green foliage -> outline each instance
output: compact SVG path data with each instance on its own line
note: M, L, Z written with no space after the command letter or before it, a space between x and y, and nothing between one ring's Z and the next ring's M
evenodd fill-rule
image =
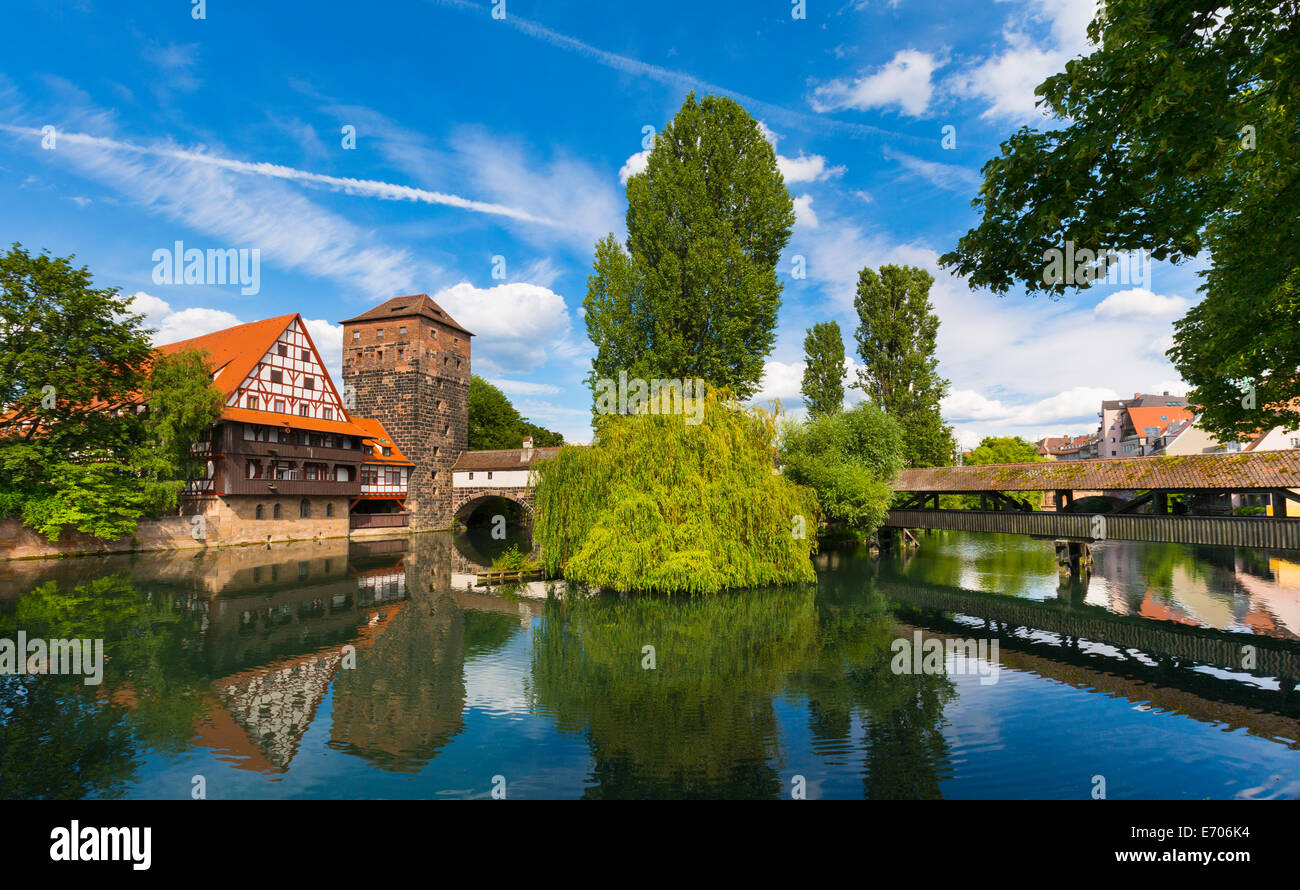
M903 431L903 454L908 467L944 466L950 463L955 444L951 427L943 422L939 404L948 391L950 382L937 374L936 344L939 321L928 296L934 278L923 269L908 266L882 265L879 274L868 267L861 270L854 304L860 321L855 336L863 365L856 385L866 392L871 401L898 421Z
M802 392L810 415L815 417L832 414L841 410L844 397L844 347L838 323L833 321L815 324L808 332L804 342L805 358L805 368L802 380Z
M862 402L849 411L813 418L803 424L788 424L783 430L780 453L783 474L794 483L811 487L815 490L822 509L828 519L861 534L869 534L882 524L892 497L891 480L903 466L902 433L897 421L873 405Z
M212 384L203 354L190 351L155 358L140 316L129 313L130 301L113 289L94 289L88 269L73 267L69 258L33 257L16 244L0 261L0 396L9 409L0 418L0 515L20 516L26 525L55 542L66 527L107 540L132 535L140 518L173 510L196 467L188 448L220 416L221 394ZM141 415L133 407L143 399L149 410Z
M541 563L528 558L528 554L522 552L516 544L511 545L491 560L491 567L493 571L530 571L541 568Z
M814 493L773 473L776 417L758 408L742 409L724 395L708 395L702 424L688 424L681 415L618 415L607 418L598 442L589 448L563 448L556 457L537 466L534 532L547 573L599 588L676 593L716 592L728 588L762 586L814 580L811 560L820 513ZM807 535L795 537L796 517L803 517Z
M1021 128L984 167L985 181L973 203L982 218L941 261L978 285L1004 293L1017 282L1031 292L1059 293L1093 283L1085 273L1070 281L1044 281L1045 252L1073 242L1078 249L1147 249L1156 260L1180 261L1207 254L1211 264L1202 274L1204 298L1178 323L1170 356L1183 378L1194 386L1188 397L1202 408L1201 424L1222 436L1236 438L1273 425L1300 427L1300 216L1294 211L1300 196L1300 32L1296 2L1214 5L1158 0L1107 0L1088 30L1096 48L1038 86L1041 104L1056 120L1042 131ZM1242 393L1248 384L1256 387L1254 406Z
M626 250L612 234L598 242L584 305L588 333L597 350L591 374L593 393L600 378L617 379L621 370L640 379L698 377L714 388L729 388L738 398L748 398L757 389L765 358L773 344L782 288L775 269L794 222L793 203L777 167L775 153L755 121L740 105L728 98L709 96L698 102L693 93L656 138L644 172L631 176L626 187L628 205Z
M546 447L564 444L562 435L533 424L522 417L502 391L481 377L474 375L471 379L468 401L468 450L496 450L521 448L523 436L533 435L535 447Z
M964 458L964 465L992 465L1040 462L1046 459L1038 453L1037 446L1017 436L1005 436L1003 437L985 437L975 449ZM1032 506L1041 503L1042 492L1006 491L1000 493L1013 500ZM980 503L979 497L974 495L960 495L956 497L962 507L969 509L977 508Z
M133 443L138 431L132 417L117 417L109 410L87 410L92 405L111 410L130 403L143 383L151 346L140 315L130 314L130 300L115 289L95 289L87 267L74 267L70 258L54 258L45 253L33 256L16 243L0 260L0 406L0 439L7 454L0 456L0 487L28 489L47 484L52 466L69 456L96 449L118 450Z

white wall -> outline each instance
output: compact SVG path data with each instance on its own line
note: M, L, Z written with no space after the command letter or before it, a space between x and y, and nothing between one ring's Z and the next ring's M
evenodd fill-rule
M453 473L453 488L494 487L527 487L529 483L530 470L525 469L517 470L493 470L457 471Z

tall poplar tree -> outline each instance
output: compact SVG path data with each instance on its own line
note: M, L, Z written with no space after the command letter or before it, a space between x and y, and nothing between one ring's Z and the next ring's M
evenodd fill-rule
M868 267L861 270L854 304L860 320L855 339L863 365L856 385L901 425L904 436L904 455L909 467L941 466L949 464L955 445L951 426L943 423L939 402L947 394L950 382L937 374L936 344L939 321L928 296L934 278L924 269L908 266L884 265L878 273Z
M676 115L656 138L644 169L627 182L626 247L612 234L598 242L584 306L588 333L597 349L590 380L617 379L620 371L641 378L700 378L713 387L729 387L741 399L754 394L762 374L764 361L773 344L782 288L776 272L778 259L789 238L794 219L793 203L776 164L775 153L754 119L736 101L715 95L697 101L692 92Z
M801 388L810 416L815 417L833 415L841 410L844 396L843 378L845 353L840 329L836 321L816 323L808 332L804 342L805 356L805 366Z

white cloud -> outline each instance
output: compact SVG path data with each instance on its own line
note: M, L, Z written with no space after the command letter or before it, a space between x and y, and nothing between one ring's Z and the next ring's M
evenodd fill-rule
M525 282L507 282L488 288L478 288L466 281L437 292L433 298L460 323L477 335L474 360L482 363L487 373L534 371L546 362L550 353L569 340L570 322L564 298L548 288Z
M829 167L824 156L818 155L804 155L801 151L798 157L792 158L777 154L777 165L787 185L804 182L816 182L842 175L846 168L842 166Z
M508 395L559 395L563 390L556 385L498 378L492 378L488 381Z
M1191 302L1181 297L1158 295L1146 288L1134 288L1111 294L1095 307L1095 312L1098 317L1157 319L1170 319L1182 316L1190 308ZM1161 339L1172 345L1172 337Z
M946 84L947 89L958 97L976 98L988 103L982 118L1016 121L1034 120L1043 113L1035 107L1034 89L1050 75L1063 71L1066 61L1089 51L1086 29L1095 11L1094 3L1087 0L1027 0L1006 22L1002 33L1003 45L1001 49L951 77ZM1046 37L1030 34L1025 26L1032 21L1046 27Z
M796 219L796 225L815 230L818 226L818 219L812 208L813 199L811 195L806 194L796 197L793 202Z
M815 111L826 112L847 109L864 110L894 106L909 116L918 117L927 111L933 92L932 74L942 63L932 54L912 49L904 49L898 51L890 61L873 72L854 78L837 78L814 89L810 102Z
M647 167L650 150L648 149L636 153L628 157L622 166L619 171L619 180L621 184L625 185L631 177L645 171Z
M237 325L241 323L235 315L227 311L196 307L174 310L166 301L142 291L131 295L130 311L145 315L145 326L157 329L151 340L157 346L189 339Z

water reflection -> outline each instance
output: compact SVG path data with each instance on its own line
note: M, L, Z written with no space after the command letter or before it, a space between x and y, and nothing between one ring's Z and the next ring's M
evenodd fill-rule
M1098 546L1091 578L1060 577L1049 541L946 533L923 536L921 548L875 558L848 550L823 553L816 585L698 599L593 597L538 600L459 586L456 579L487 569L493 548L530 543L429 534L365 543L313 542L222 550L199 556L153 555L0 566L0 637L103 638L106 657L103 685L85 686L80 677L0 676L0 798L188 796L191 775L217 770L229 796L473 796L497 773L509 776L516 794L589 798L788 797L801 775L811 796L928 799L957 796L1070 796L1074 772L1104 769L1134 796L1290 795L1300 790L1271 777L1292 775L1299 762L1300 566L1287 554L1112 542ZM988 689L961 676L892 673L891 644L918 631L926 639L997 639L1003 680ZM1116 763L1091 764L1113 755L1100 738L1125 738ZM1036 760L1032 777L1007 765L1027 756Z

